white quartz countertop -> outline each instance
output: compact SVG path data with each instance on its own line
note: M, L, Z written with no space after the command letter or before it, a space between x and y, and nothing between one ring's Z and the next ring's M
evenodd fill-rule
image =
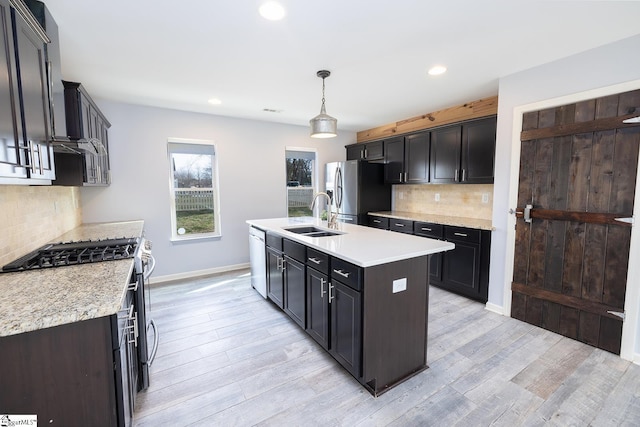
M79 321L116 314L120 309L133 268L133 258L129 259L10 273L0 273L0 337L22 333ZM84 224L60 236L51 242L61 242L142 236L144 221L127 221L125 222Z
M440 224L454 226L464 227L489 231L493 230L492 221L483 219L443 215L418 213L414 212L396 211L382 211L380 212L369 212L369 215L373 215L397 219L402 219Z
M291 240L296 241L323 252L337 257L362 267L368 267L436 253L454 249L455 245L453 243L373 228L343 223L338 223L338 229L329 231L338 231L341 235L324 237L311 237L298 234L286 230L286 228L307 225L313 225L319 228L328 229L327 222L312 217L299 217L297 218L280 218L253 220L248 220L247 223L263 230L272 232Z

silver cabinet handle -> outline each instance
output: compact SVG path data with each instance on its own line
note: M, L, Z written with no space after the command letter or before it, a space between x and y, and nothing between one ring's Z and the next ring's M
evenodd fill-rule
M433 230L430 228L422 227L421 230L424 231L429 231L429 232Z
M41 144L37 144L38 155L39 171L40 175L44 174L43 173L43 163L42 150L42 146Z
M464 233L462 233L454 232L454 235L462 237L468 237L468 235Z
M462 169L462 177L461 182L467 181L466 180L466 169Z
M35 153L33 141L29 140L27 146L29 150L30 154L30 158L26 167L31 169L33 172L35 168Z
M325 293L324 286L326 282L327 281L323 278L319 279L321 280L320 285L321 283L321 298L324 298Z
M454 174L454 181L457 182L458 182L458 169L455 169Z
M286 269L286 261L283 257L282 259L281 269L283 273Z
M315 259L317 258L308 257L308 260L316 264L317 265L321 264L321 260Z
M378 224L381 223L381 220L373 220L373 222Z
M338 270L334 269L333 271L338 274L342 276L342 277L349 278L350 273L348 272L346 272L346 273L341 270Z
M327 302L331 303L334 298L335 300L335 294L331 292L333 291L335 287L329 282L329 301Z
M403 174L401 171L399 174L399 181L402 182L403 180Z
M363 150L364 154L364 158L366 159L368 155L367 149L365 146Z
M404 224L395 223L395 226L402 227L404 227Z

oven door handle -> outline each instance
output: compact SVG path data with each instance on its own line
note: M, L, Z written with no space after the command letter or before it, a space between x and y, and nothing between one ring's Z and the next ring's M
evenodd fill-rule
M159 335L156 324L155 323L153 319L152 318L149 322L149 326L153 327L154 335L154 341L152 351L150 356L149 357L147 363L150 367L153 362L157 353L159 340Z
M151 275L155 269L156 265L156 261L152 254L149 256L149 261L148 268L145 268L143 273L143 277L145 281L148 280Z

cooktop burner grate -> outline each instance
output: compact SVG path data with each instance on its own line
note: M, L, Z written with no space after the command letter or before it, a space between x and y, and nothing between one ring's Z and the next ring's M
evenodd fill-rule
M114 239L48 244L2 267L2 272L11 272L72 265L133 258L139 241L133 238Z

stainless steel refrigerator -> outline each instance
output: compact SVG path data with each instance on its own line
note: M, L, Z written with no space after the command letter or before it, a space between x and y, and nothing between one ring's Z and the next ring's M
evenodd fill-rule
M332 200L332 212L339 212L338 221L362 225L368 225L367 213L374 211L391 211L391 184L384 184L384 165L380 163L370 163L358 160L349 160L351 161L327 163L325 173L325 190L330 196Z

